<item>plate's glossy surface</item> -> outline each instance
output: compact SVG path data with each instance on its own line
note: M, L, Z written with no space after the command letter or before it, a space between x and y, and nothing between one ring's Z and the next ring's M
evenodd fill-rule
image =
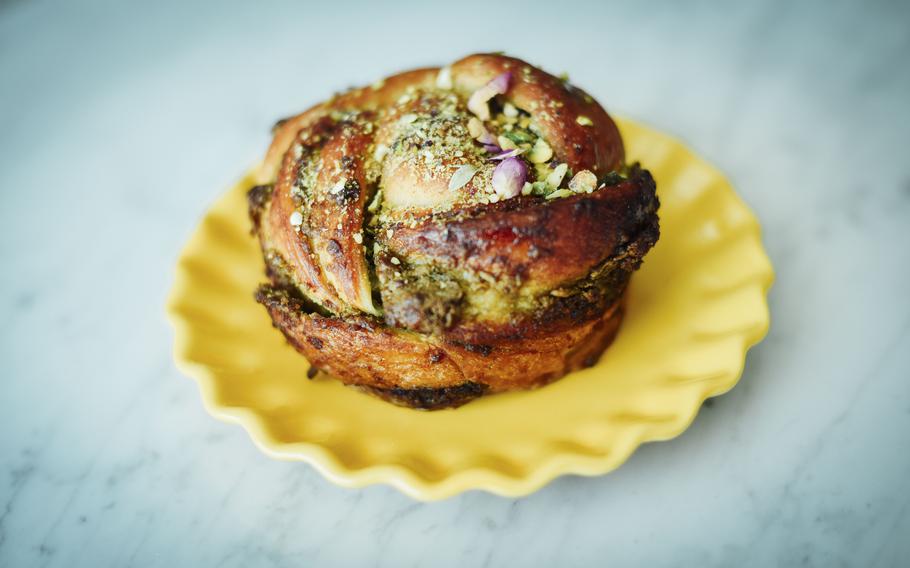
M265 452L277 458L307 461L335 482L349 487L386 482L419 499L440 499L474 488L512 496L530 493L562 474L598 475L618 467L642 442L671 439L690 424L704 399L731 389L741 375L746 351L763 337L770 325L766 296L774 274L760 241L759 224L722 175L670 137L626 120L619 121L630 161L639 160L656 178L661 204L661 238L631 282L626 317L618 337L596 366L570 375L540 390L489 396L454 410L427 412L397 407L326 379L306 380L307 361L287 345L251 292L264 280L260 250L249 232L245 194L252 181L246 176L211 208L181 254L167 309L176 331L175 358L182 371L198 380L206 407L214 416L240 423Z

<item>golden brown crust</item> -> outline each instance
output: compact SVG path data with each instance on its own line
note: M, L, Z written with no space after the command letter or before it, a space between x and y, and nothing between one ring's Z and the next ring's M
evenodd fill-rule
M305 356L314 367L340 378L347 384L367 389L394 402L433 408L461 404L479 395L542 386L571 371L593 365L600 354L614 338L622 318L622 301L618 298L600 317L561 333L503 340L481 344L463 343L390 328L361 317L346 318L326 317L309 312L305 303L285 289L261 286L255 298L267 308L276 328L282 331L291 345ZM420 399L437 399L431 403Z
M470 55L447 68L409 71L335 97L275 126L275 137L257 177L261 185L250 191L250 214L264 253L270 284L260 288L256 297L268 310L275 325L312 364L351 385L399 404L424 408L455 406L483 394L537 387L594 362L614 337L622 317L621 299L630 276L659 236L654 179L638 166L626 167L619 130L604 110L584 92L520 60L500 55ZM498 176L507 161L513 170L506 186ZM514 147L509 158L494 155Z

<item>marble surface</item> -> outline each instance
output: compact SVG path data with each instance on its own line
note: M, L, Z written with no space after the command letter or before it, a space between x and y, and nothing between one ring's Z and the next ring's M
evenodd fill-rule
M910 10L907 3L672 3L613 5L594 3L320 3L48 2L0 2L0 226L2 342L0 346L0 566L419 566L910 566L910 190ZM750 355L741 385L705 408L690 429L675 441L646 445L614 474L597 478L563 477L530 497L514 500L474 492L435 504L419 504L388 487L342 490L303 464L272 461L258 452L243 431L206 415L194 383L175 371L163 308L177 253L205 209L265 148L271 123L335 91L406 67L449 61L467 52L504 49L570 77L616 111L678 135L727 173L764 224L766 245L779 275L771 294L772 330Z

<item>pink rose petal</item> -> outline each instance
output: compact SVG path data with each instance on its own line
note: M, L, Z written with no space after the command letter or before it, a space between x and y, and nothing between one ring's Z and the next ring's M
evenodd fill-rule
M489 157L490 160L502 160L520 155L520 154L524 153L525 150L517 148L505 151L500 150L496 155Z
M488 101L497 95L503 94L507 93L512 73L507 71L495 77L485 85L474 92L469 99L467 106L470 111L482 120L488 120L490 116Z

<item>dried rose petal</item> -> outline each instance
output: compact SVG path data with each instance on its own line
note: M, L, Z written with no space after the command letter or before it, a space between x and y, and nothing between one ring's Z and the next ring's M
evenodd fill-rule
M525 149L515 148L509 150L501 151L495 155L489 157L489 159L494 161L501 160L517 156L525 152Z
M469 99L467 106L470 111L482 120L488 120L490 116L488 101L497 95L503 94L507 93L512 73L507 71L495 77L485 85L474 92Z
M491 182L494 192L503 199L508 199L519 195L526 180L528 171L526 165L521 159L514 157L504 159L493 171Z
M504 94L507 92L512 75L510 71L507 71L493 78L487 85L489 87L497 94Z

